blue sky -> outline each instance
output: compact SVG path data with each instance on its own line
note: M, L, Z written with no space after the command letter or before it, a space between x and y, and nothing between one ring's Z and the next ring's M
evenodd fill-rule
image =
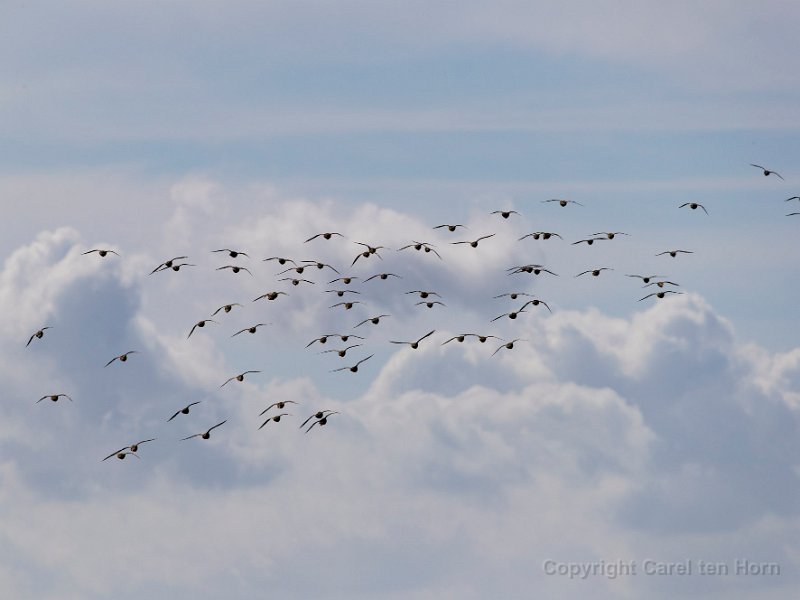
M800 399L796 248L800 203L783 201L800 193L797 31L799 10L790 3L573 2L558 6L534 2L349 2L8 3L0 32L0 224L0 367L6 410L0 430L1 587L16 598L251 597L269 588L285 598L527 598L532 588L546 597L792 597L798 578L797 418ZM543 574L543 560L570 562L629 560L757 561L781 564L779 577L595 577L581 582ZM279 282L272 255L322 260L362 278L383 270L402 273L404 279L356 284L366 306L335 310L322 272L307 289ZM382 312L392 314L341 362L308 341ZM679 282L682 296L638 302L650 289L623 275L647 271ZM516 305L492 297L508 290L536 293L552 307L489 323ZM498 343L440 343L465 330L527 340L491 356ZM228 261L210 250L240 246L253 276L214 271ZM278 399L293 399L290 419L258 430L259 412ZM322 407L341 412L305 436L295 421ZM532 262L545 264L561 277L506 276L506 268ZM191 336L192 325L229 301L246 305ZM151 437L136 459L99 461L116 448ZM437 289L447 307L415 307L411 289ZM185 253L196 267L148 276L162 260ZM359 249L352 240L389 246L382 256L349 266ZM589 247L570 243L606 229L632 234ZM395 249L419 239L435 243L443 258ZM417 351L390 343L436 329ZM177 441L227 418L209 441ZM536 229L559 232L565 239L517 241ZM369 355L375 356L356 374L329 371ZM348 239L302 243L315 232L342 231ZM263 371L235 386L218 385L246 368ZM430 228L444 222L466 223L470 231L448 234ZM448 242L495 233L475 250ZM34 402L56 390L71 394L75 402ZM251 299L277 288L292 294L271 303ZM272 323L254 336L230 334L260 321ZM80 254L97 246L114 248L119 258ZM595 279L574 275L602 265L615 268ZM169 424L166 417L194 400L202 403ZM540 201L566 197L585 204L563 208ZM654 256L673 247L695 252L675 259ZM137 349L129 362L102 367L111 357ZM786 180L763 176L750 162L776 169ZM29 335L45 324L54 327L25 349ZM506 221L488 213L499 208L522 213ZM677 207L700 201L710 214Z

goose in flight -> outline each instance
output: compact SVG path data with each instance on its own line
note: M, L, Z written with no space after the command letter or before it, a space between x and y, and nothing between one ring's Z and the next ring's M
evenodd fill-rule
M122 448L110 454L101 461L102 462L106 460L115 456L120 459L124 459L124 455L120 455L129 449L129 453L136 455L139 446L147 442L155 441L156 438L153 438L140 441L128 446Z
M225 248L222 249L215 250L211 252L213 253L226 252L230 258L236 258L239 256L250 257L247 253L241 251Z
M284 400L275 402L270 405L263 411L258 415L261 416L263 415L272 408L275 407L280 410L284 409L285 405L290 403L293 404L297 404L297 402L289 400Z
M423 250L427 253L433 252L438 257L441 259L441 255L435 250L435 246L429 243L425 242L420 242L414 241L413 243L402 247L397 250L398 252L409 248L413 248L418 251Z
M611 238L605 237L596 237L584 239L582 239L571 244L572 245L577 245L582 243L586 243L588 245L592 245L596 241L605 241Z
M233 380L240 382L242 382L246 374L255 373L260 373L260 370L249 370L237 375L230 378L224 383L219 387L223 387Z
M425 299L431 296L442 297L437 293L432 291L418 290L414 290L405 293L408 294L419 294L420 299Z
M348 367L343 367L335 369L330 372L335 372L347 370L351 372L356 373L358 370L359 365L368 360L374 356L374 354L358 361L354 366Z
M299 278L294 278L288 277L290 278L282 278L277 281L283 282L281 281L289 281L294 286L298 286L301 282L314 285L316 283L314 282L303 278L297 279Z
M362 344L354 344L341 349L331 349L323 351L322 353L336 353L340 357L345 357L348 350L353 348L362 346Z
M205 327L206 323L213 323L218 324L218 322L212 319L205 319L197 322L191 329L187 337L187 340L192 334L196 328L201 328Z
M654 256L668 255L672 257L676 257L678 253L685 253L687 254L694 253L693 251L679 250L671 250L669 251L665 251L657 254Z
M92 253L97 252L100 257L106 257L110 253L119 256L119 255L116 251L109 249L93 249L82 253L82 255L87 255Z
M650 280L654 278L664 277L666 276L660 275L649 275L645 276L633 274L628 274L627 277L639 278L646 284L650 283Z
M329 281L328 284L332 284L336 282L341 281L343 284L348 285L354 281L355 280L359 279L359 277L355 276L349 276L345 277L342 277Z
M176 261L189 258L187 256L178 256L180 257L175 257L163 262L150 272L150 275L160 271L167 270L173 267L173 265Z
M506 211L497 210L491 212L492 215L499 214L502 218L507 219L513 214L520 216L520 215L521 214L514 210L510 210Z
M616 232L597 232L591 235L595 236L599 236L604 235L607 239L612 240L618 235L622 235L629 236L630 234L623 232L618 231Z
M666 285L670 285L674 286L679 287L679 284L676 283L671 281L663 280L661 281L656 281L648 283L641 287L645 288L648 287L655 285L659 287L659 288L663 288Z
M473 241L464 241L450 242L454 245L465 244L469 244L473 248L477 248L480 241L490 238L495 236L497 234L492 234L488 235L482 236Z
M126 362L128 359L129 354L138 353L138 351L134 350L132 350L120 355L113 358L105 364L105 368L106 367L113 363L114 361L118 360L121 362Z
M434 229L434 230L443 228L447 228L449 232L454 232L457 228L461 227L462 228L467 228L465 225L461 224L441 224L443 225L438 225L432 228Z
M514 348L514 344L517 342L522 341L529 341L525 339L519 339L519 338L503 344L494 351L492 355L493 356L499 352L501 350L505 348L510 350Z
M364 280L365 283L373 279L380 278L378 279L385 280L389 277L402 278L402 277L396 274L392 273L380 273L371 276Z
M111 456L115 456L119 459L121 460L125 459L126 456L131 455L135 457L140 460L142 459L135 453L131 451L121 451L121 452L114 454L110 455L110 456L105 458L102 462L111 457Z
M602 271L609 270L614 270L613 268L603 267L604 268L593 269L582 272L576 275L575 277L579 277L586 274L590 273L591 275L596 277L599 276Z
M513 267L507 270L510 271L509 275L524 273L539 275L544 272L555 276L559 275L547 269L540 265L531 265L526 265L515 267Z
M296 265L297 263L293 260L289 258L275 256L273 257L267 258L262 261L263 262L277 260L280 265L284 265L288 262L292 262L291 263Z
M335 304L330 306L329 308L334 308L339 306L343 306L345 310L350 310L356 304L364 304L363 302L359 301L347 301L343 302L339 302Z
M34 339L41 339L43 336L45 331L53 327L47 326L40 329L30 336L30 337L26 345L26 347L28 347Z
M316 412L310 416L299 426L301 430L310 420L315 419L320 419L324 418L328 415L333 414L339 414L339 412L328 409L324 409L326 410L321 410Z
M259 428L259 430L261 429L267 424L272 421L276 422L280 422L281 418L285 416L293 416L289 413L279 413L281 414L274 415L269 417L264 421Z
M539 304L543 305L547 308L550 313L552 313L552 311L547 303L542 300L538 299L534 299L526 302L521 308L521 310L522 310L530 304L536 306L540 305Z
M422 300L424 301L420 301L415 304L417 306L421 305L425 305L428 308L433 308L434 305L440 305L444 307L447 305L440 301L432 301L430 300L426 301Z
M693 210L696 210L698 207L703 209L703 210L707 215L709 214L706 208L702 204L694 202L688 202L679 206L679 208L688 207Z
M225 420L213 426L206 431L202 433L198 433L187 437L180 440L183 441L197 437L199 437L205 440L210 438L211 431L219 427L228 421Z
M794 196L785 200L786 202L794 200L796 200L800 201L800 196Z
M585 206L579 202L571 200L559 199L549 199L547 200L542 200L543 204L544 203L558 202L561 207L565 207L569 204L574 204L580 206Z
M232 304L227 304L220 307L213 312L211 316L214 316L221 311L224 311L225 313L229 313L235 305L236 306L242 307L242 305L238 303L230 303Z
M660 299L665 297L666 294L682 294L682 292L677 292L670 290L665 290L656 292L649 294L644 297L638 300L641 301L654 296Z
M341 414L336 411L331 411L320 418L310 425L306 432L307 433L316 425L325 426L327 423L328 418L334 414Z
M170 267L163 269L161 270L166 270L170 268L174 271L177 272L183 267L187 266L192 267L196 266L198 265L187 263L180 263L178 264L174 264Z
M509 319L514 320L517 318L518 314L522 312L527 312L523 308L516 311L508 312L494 318L489 322L494 322L504 317L508 317Z
M304 243L307 243L321 237L326 240L330 240L334 236L338 236L344 238L343 234L336 232L327 232L323 233L320 233L312 236L304 241Z
M38 403L46 399L49 399L54 402L58 401L59 398L64 397L68 399L68 400L72 402L72 398L66 394L61 393L59 394L45 395L35 402Z
M524 292L509 292L511 293L506 293L495 296L492 298L497 299L505 297L509 297L510 299L515 300L520 296L527 296L531 297L534 295Z
M252 276L252 272L245 267L234 265L224 265L226 266L219 267L215 270L221 270L230 269L234 273L238 273L241 271L245 271Z
M533 238L535 241L541 238L544 240L548 240L554 236L563 239L563 238L560 234L553 232L537 231L525 235L518 239L519 242L529 237Z
M321 262L314 260L305 260L301 261L306 265L304 266L309 266L313 267L314 265L319 271L326 267L338 274L340 274L340 272L330 264Z
M337 337L343 342L347 342L349 338L353 337L353 338L362 340L366 339L363 337L351 334L342 334L334 333L332 334L326 334L309 342L306 347L307 348L317 342L321 344L325 344L329 338L333 337Z
M258 328L262 326L267 326L272 324L270 323L259 323L252 326L244 328L235 333L230 337L234 337L242 333L247 332L251 334L255 334Z
M360 292L353 290L337 290L334 289L330 290L325 290L325 293L334 293L339 297L343 297L345 293L358 294L360 294Z
M390 315L386 314L382 314L375 317L368 318L355 325L354 328L358 327L369 322L375 325L379 324L381 318L390 317Z
M778 173L776 171L770 170L762 166L755 164L750 163L750 165L757 168L761 169L763 171L763 175L766 176L773 174L780 178L780 179L784 180L784 178Z
M289 295L285 292L280 292L274 291L265 293L253 300L253 302L266 298L269 301L273 301L278 298L279 295Z
M176 418L180 414L189 414L191 407L198 404L203 401L197 401L189 404L175 412L166 422L169 422Z
M409 344L412 349L416 349L419 347L419 343L423 340L435 333L435 330L431 330L431 331L424 335L420 338L415 341L411 342L401 341L390 341L390 343L395 344Z
M791 212L793 213L789 213L785 216L791 216L800 215L800 212Z

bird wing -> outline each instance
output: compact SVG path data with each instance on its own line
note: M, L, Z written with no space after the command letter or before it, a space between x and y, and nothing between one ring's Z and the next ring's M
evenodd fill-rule
M100 461L102 462L112 457L125 450L130 448L130 446L126 446L112 453Z

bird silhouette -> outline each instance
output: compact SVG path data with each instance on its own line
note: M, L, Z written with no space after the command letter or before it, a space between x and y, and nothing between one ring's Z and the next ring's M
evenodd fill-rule
M379 324L380 319L386 317L390 317L390 315L386 314L382 314L375 317L368 318L360 322L356 325L353 327L356 328L366 323L370 322L375 325Z
M419 343L423 340L435 333L435 330L432 330L415 341L411 342L403 341L390 341L390 343L395 344L409 344L412 349L416 349L419 347Z
M71 397L66 394L61 393L59 394L45 395L36 401L36 404L46 399L50 399L51 401L56 402L59 398L63 397L67 398L71 402L73 401Z
M706 208L701 204L694 202L688 202L679 206L679 208L688 207L693 210L697 209L698 207L703 209L703 211L707 214L709 213L708 212Z
M151 275L157 272L170 269L176 261L189 258L186 256L178 256L180 257L175 257L163 262L150 272L150 276Z
M772 170L768 170L768 169L762 166L755 164L750 163L750 165L757 168L761 169L763 171L763 175L766 176L773 174L780 178L780 179L784 180L784 178L778 173Z
M197 401L189 404L175 412L166 422L169 422L176 418L180 414L189 414L191 407L198 404L203 401Z
M232 377L225 381L220 387L224 387L226 385L230 382L234 380L241 382L243 381L246 374L255 373L260 373L260 370L249 370L237 375Z
M247 253L240 251L226 248L215 250L211 253L216 253L223 252L227 253L230 258L236 258L239 256L250 257Z
M219 427L227 422L227 420L224 420L208 429L207 431L200 433L195 434L182 439L179 441L183 441L197 437L199 437L205 440L210 438L211 431Z
M574 204L580 206L585 206L579 202L571 200L559 199L549 199L547 200L542 200L543 204L544 203L558 202L561 207L565 207L569 204Z
M196 328L204 328L207 322L208 323L213 323L218 324L218 322L214 320L210 319L204 319L206 320L201 320L196 323L191 329L187 337L187 340L192 334Z
M45 331L52 328L51 326L47 326L40 329L30 336L30 337L27 343L26 342L26 347L28 347L34 339L41 339L44 335L44 331Z
M109 254L114 254L118 256L120 255L116 251L108 249L93 249L82 253L82 255L87 255L92 253L97 252L100 257L105 257Z
M124 455L120 457L120 454L128 450L130 454L134 454L137 458L141 458L136 455L139 445L143 444L148 442L155 441L156 438L149 439L143 440L122 448L110 454L100 461L102 462L106 460L115 456L120 459L124 459Z
M482 236L473 241L463 241L451 242L452 245L467 244L473 248L477 248L480 241L490 238L495 236L497 234L492 234L488 235Z
M238 273L241 271L245 271L252 276L252 272L248 268L235 265L224 265L226 266L219 267L215 270L223 270L230 269L234 273Z
M229 313L235 305L236 306L242 307L242 305L238 303L230 303L232 304L227 304L222 306L218 308L213 312L211 316L215 316L217 314L221 311L224 311L225 313Z
M267 326L272 324L270 323L259 323L252 326L244 328L231 335L232 338L242 333L246 332L251 334L255 334L258 328L262 326Z
M359 365L368 360L374 356L374 354L358 361L355 365L348 367L343 367L335 369L330 372L335 372L347 370L354 373L358 372Z
M323 233L319 233L307 239L306 239L304 243L307 243L311 241L320 237L326 240L330 240L334 236L345 237L341 233L335 232L327 232Z
M138 353L138 351L134 350L132 350L120 355L113 358L105 364L105 368L106 367L113 363L114 361L118 360L121 362L126 362L128 359L129 354Z

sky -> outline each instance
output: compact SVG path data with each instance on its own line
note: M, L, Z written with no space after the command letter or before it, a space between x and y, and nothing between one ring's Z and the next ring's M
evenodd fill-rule
M13 598L249 598L269 592L284 598L661 598L793 598L800 580L799 358L796 248L800 190L800 61L794 46L800 11L794 3L518 2L209 1L32 3L8 0L0 27L0 386L4 409L0 427L0 589ZM346 287L328 267L281 274L275 256L323 262L358 279ZM341 359L314 338L342 331L365 337ZM678 284L661 300L630 274L659 275ZM528 292L545 302L508 319L528 297L494 298L508 292ZM299 423L322 409L338 412L306 433ZM191 267L150 273L162 262L183 254ZM102 459L122 447L150 438L133 457ZM652 573L661 565L689 563L691 575ZM442 304L427 308L413 290L436 291ZM512 273L525 264L541 264L558 275ZM587 245L573 243L604 231L628 233ZM288 401L282 421L264 423L278 401ZM702 574L701 562L727 566L726 575ZM613 576L608 565L633 563L636 572ZM535 230L559 233L549 240L519 239ZM769 567L746 575L734 571L744 562ZM386 247L365 259L357 242ZM224 421L207 439L183 439ZM426 241L439 253L399 249ZM247 258L211 252L224 247L245 251ZM464 332L501 338L451 340ZM253 299L270 291L287 292L273 301ZM321 232L340 232L343 236L303 241ZM655 255L674 248L693 252L675 257ZM445 223L466 225L454 232L432 228ZM263 321L256 335L235 332ZM360 301L349 310L331 305L344 300ZM382 313L380 324L353 325ZM476 249L460 243L486 235ZM194 401L190 414L168 417ZM105 363L131 349L130 360ZM751 162L780 173L766 177ZM339 298L330 288L359 291ZM82 254L101 247L119 254ZM249 369L244 381L222 382Z

